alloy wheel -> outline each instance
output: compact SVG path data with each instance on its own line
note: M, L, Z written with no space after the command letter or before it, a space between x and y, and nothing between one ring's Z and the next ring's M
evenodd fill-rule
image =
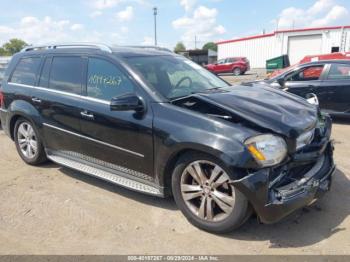
M181 191L182 197L190 211L202 220L213 222L217 222L226 219L233 211L235 203L235 192L234 188L230 183L230 179L226 172L218 165L205 160L200 160L190 163L184 170L181 177Z
M17 135L18 144L21 152L26 158L31 159L32 159L37 155L38 151L38 145L36 135L34 130L32 126L27 122L22 122L19 126L18 128Z

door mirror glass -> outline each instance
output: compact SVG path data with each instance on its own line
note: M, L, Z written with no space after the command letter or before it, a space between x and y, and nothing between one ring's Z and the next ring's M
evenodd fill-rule
M112 98L111 102L110 103L110 107L111 111L131 111L142 112L145 110L145 106L143 100L135 94L131 93L127 94Z

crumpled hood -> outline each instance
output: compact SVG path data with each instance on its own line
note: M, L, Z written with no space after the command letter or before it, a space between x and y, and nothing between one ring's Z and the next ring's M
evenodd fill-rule
M290 138L295 138L307 130L314 127L317 121L317 110L316 106L310 104L304 99L290 93L263 85L256 84L252 84L248 86L234 86L223 89L219 92L201 93L195 95L209 102L221 107L237 116L263 128L270 130Z

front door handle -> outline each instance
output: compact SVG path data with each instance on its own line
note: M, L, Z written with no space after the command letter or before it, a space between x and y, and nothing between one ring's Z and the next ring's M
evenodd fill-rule
M80 113L82 117L89 119L94 119L94 115L90 113L87 111L83 111Z
M32 101L35 103L40 103L43 101L41 99L34 97L32 97Z

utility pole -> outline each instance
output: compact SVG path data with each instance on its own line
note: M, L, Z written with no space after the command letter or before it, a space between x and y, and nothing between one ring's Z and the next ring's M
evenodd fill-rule
M154 43L156 47L157 45L157 17L156 19L157 15L158 10L157 7L155 7L153 8L154 20Z
M195 39L194 43L195 45L195 49L197 49L197 36L195 34Z

